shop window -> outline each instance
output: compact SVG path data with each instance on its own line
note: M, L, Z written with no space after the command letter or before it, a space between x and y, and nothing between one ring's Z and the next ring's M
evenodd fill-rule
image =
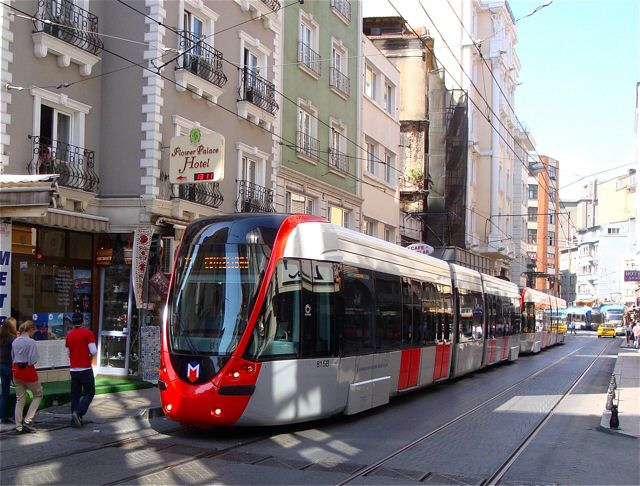
M91 234L74 233L69 238L69 256L72 258L84 260L92 260L93 239Z
M63 258L66 256L65 231L44 229L39 232L38 249L43 257L58 257Z

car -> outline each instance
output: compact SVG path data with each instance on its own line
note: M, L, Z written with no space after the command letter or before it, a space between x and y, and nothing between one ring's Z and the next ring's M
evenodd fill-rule
M613 323L603 323L598 327L597 334L598 338L602 337L606 337L611 336L609 337L615 338L616 334L615 327Z
M620 335L623 336L626 334L626 330L625 326L623 322L616 322L615 325L615 331L616 335Z

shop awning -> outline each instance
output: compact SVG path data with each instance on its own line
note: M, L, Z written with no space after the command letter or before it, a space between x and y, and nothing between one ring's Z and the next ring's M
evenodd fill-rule
M0 217L15 218L20 218L43 217L46 213L47 209L52 205L53 198L57 195L58 190L56 182L58 178L57 174L41 175L6 175L0 175Z
M109 219L104 217L83 213L79 213L65 210L49 208L46 213L45 217L42 221L42 224L50 226L66 228L72 230L86 232L96 232L105 233L109 231Z

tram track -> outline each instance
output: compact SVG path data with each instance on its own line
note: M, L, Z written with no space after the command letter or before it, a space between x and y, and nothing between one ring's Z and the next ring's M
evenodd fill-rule
M413 441L377 462L358 471L337 485L347 484L358 478L365 476L393 458L466 417L472 414L494 400L508 393L515 388L547 371L581 350L587 346L582 346L513 384L462 414ZM272 438L272 435L266 435L228 447L195 455L173 463L156 467L140 473L131 475L125 478L121 478L115 481L103 484L103 486L112 486L130 483L158 473L169 471L202 459L211 459Z
M462 413L445 423L400 447L377 461L355 472L347 478L336 484L340 486L351 483L372 473L393 459L414 448L428 439L449 428L483 408L490 403L509 393L509 392L561 363L587 346L582 346L504 389L470 409ZM503 477L513 463L548 420L564 398L571 393L609 346L605 346L560 398L521 443L510 453L508 457L494 473L486 480L482 482L483 485L492 486ZM430 476L426 473L425 477Z

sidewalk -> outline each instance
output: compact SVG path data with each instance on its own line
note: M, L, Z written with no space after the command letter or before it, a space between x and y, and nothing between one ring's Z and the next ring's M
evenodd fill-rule
M159 394L157 387L155 387L112 393L107 393L95 396L84 419L87 426L110 423L123 419L144 417L150 408L156 410L161 406ZM62 405L45 408L38 411L34 423L38 429L53 431L60 428L69 426L71 421L70 406L68 403ZM0 425L0 433L11 431L15 428L14 423Z
M600 426L612 432L637 438L640 438L640 351L626 345L623 339L618 353L614 371L617 384L616 397L614 403L618 405L620 427L612 430L609 426L611 412L607 411L603 412Z

